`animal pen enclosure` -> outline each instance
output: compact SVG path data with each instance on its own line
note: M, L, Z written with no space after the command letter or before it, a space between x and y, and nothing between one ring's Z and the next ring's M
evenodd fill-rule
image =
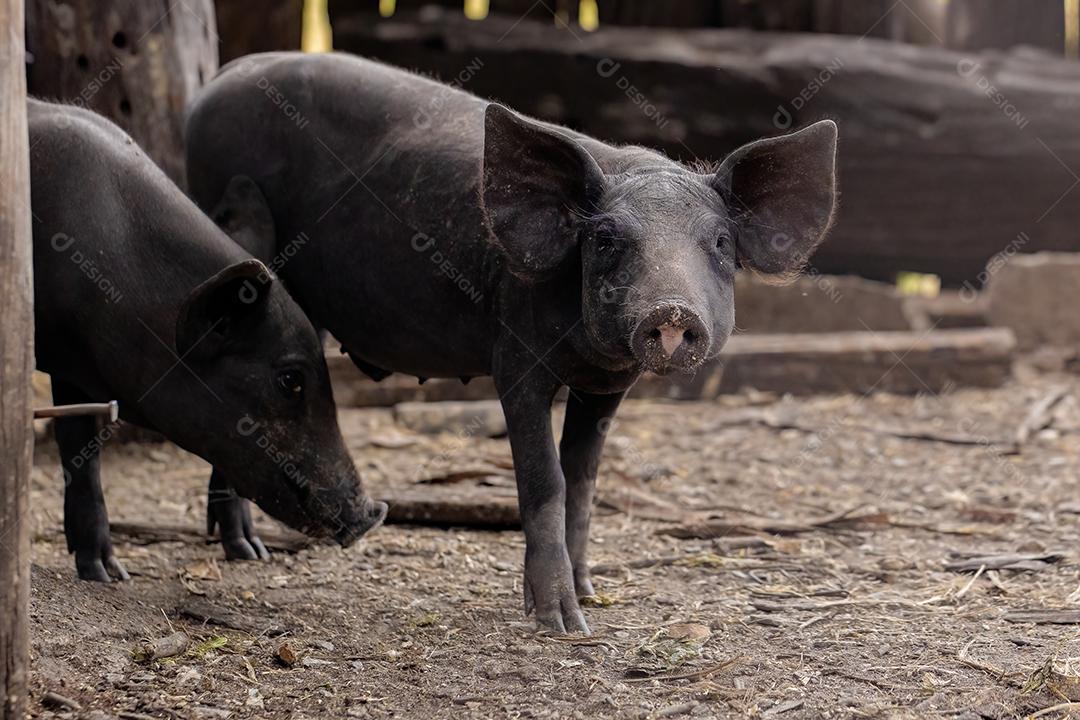
M836 222L797 280L779 288L744 270L731 281L737 329L720 354L686 373L642 373L616 417L594 423L607 436L592 513L591 592L579 600L593 635L540 632L522 610L529 504L522 505L500 387L490 377L389 375L327 336L325 354L342 443L372 497L390 503L385 525L345 550L281 526L259 507L239 539L265 544L270 560L226 563L215 515L210 463L132 422L104 423L98 436L112 542L132 581L104 584L77 580L61 516L66 484L53 424L36 421L37 446L30 452L28 226L25 126L17 42L0 46L0 159L0 433L5 491L0 526L0 558L5 607L0 632L6 717L112 718L713 717L1074 717L1080 707L1080 507L1074 494L1080 466L1080 189L1080 63L1080 0L273 0L183 0L162 5L119 0L25 0L28 94L93 110L119 125L178 186L188 189L186 114L226 64L255 92L248 107L291 122L262 152L299 148L274 174L319 157L348 181L342 194L324 177L296 183L255 223L284 224L300 202L318 200L315 217L264 262L310 313L314 306L292 271L341 235L362 243L379 234L352 202L370 198L399 221L447 191L436 175L455 153L421 144L439 136L443 106L433 95L394 122L418 130L402 145L377 145L362 166L348 153L374 140L349 98L295 90L246 55L330 48L374 58L614 145L642 144L709 176L740 145L833 119L838 127ZM410 227L417 274L402 286L477 279L450 261L457 238ZM287 465L293 458L246 405L231 441ZM425 338L424 357L450 355L455 343L426 333L419 317L439 309L402 302L400 334ZM424 151L436 159L410 175L405 196L370 179ZM62 257L90 282L119 283L121 272L89 255ZM549 371L565 342L517 347L537 372ZM553 446L570 408L585 392L573 386L556 396ZM103 224L90 203L86 220L65 234L90 243ZM17 37L22 2L0 0L0 25ZM142 347L175 349L176 374L190 372L178 342L166 333ZM202 207L243 245L234 209ZM638 280L630 276L585 291L609 298ZM48 378L37 374L35 405L48 405ZM497 306L503 297L482 286L475 306ZM120 352L116 367L139 362L142 352ZM319 263L329 275L345 273L343 261ZM34 242L57 257L55 235ZM243 119L220 117L223 133ZM240 146L215 159L236 162Z

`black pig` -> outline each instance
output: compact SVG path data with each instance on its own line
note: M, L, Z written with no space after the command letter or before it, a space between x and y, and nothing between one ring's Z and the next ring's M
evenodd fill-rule
M36 357L38 369L51 374L54 400L61 404L119 399L121 418L156 431L212 463L235 491L293 527L315 535L332 535L345 546L381 521L387 506L366 499L338 429L325 360L314 328L276 278L206 217L119 128L89 111L30 100L28 104L34 256ZM74 553L79 578L101 581L128 577L113 553L99 473L99 452L104 438L91 417L57 418L55 429L65 476L64 526L69 550ZM225 547L254 556L266 552L252 532L247 502L234 495L211 498Z
M622 397L642 372L691 371L721 350L734 325L733 278L737 265L782 278L798 271L830 226L834 204L836 126L825 120L790 135L751 143L737 150L715 169L692 169L642 147L615 147L558 126L530 119L474 96L392 67L348 56L279 53L248 57L227 66L193 103L188 122L190 188L202 207L244 205L261 195L273 214L276 238L255 243L278 248L300 232L313 238L280 272L316 324L328 328L362 369L378 379L392 370L425 378L493 375L507 419L526 543L524 589L526 613L536 610L539 623L554 630L588 631L576 597L593 593L585 550L603 434ZM558 452L549 419L552 399L562 385L571 390Z

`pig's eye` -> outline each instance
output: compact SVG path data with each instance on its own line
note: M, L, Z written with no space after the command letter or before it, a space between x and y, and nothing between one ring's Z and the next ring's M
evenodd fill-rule
M716 245L717 249L722 250L731 246L733 242L731 234L726 231L722 231L719 235L716 241Z
M603 221L596 226L594 232L596 240L596 245L598 252L605 254L610 254L616 252L619 248L619 240L616 228L612 223Z
M276 378L276 382L279 392L286 397L295 398L302 395L304 388L304 377L302 371L295 369L289 369L279 373Z

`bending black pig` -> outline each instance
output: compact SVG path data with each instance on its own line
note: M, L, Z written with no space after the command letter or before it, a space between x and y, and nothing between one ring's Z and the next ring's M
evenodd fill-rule
M313 535L332 535L345 546L382 521L387 506L367 499L339 432L323 351L311 323L263 263L251 257L201 212L117 126L81 108L28 101L34 256L36 358L38 368L51 375L54 399L60 404L118 399L122 419L159 431L175 443L212 463L230 487L289 525ZM79 578L101 581L128 577L112 551L98 456L104 439L92 417L57 418L55 429L65 476L64 524L69 550L74 553ZM228 552L255 556L266 552L252 531L247 502L231 493L212 496L210 509Z

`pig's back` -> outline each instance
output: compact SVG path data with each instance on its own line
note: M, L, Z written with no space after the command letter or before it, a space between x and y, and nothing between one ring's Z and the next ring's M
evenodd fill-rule
M470 348L463 372L481 373L489 362L490 318L486 315L502 259L490 243L481 219L478 190L483 151L484 100L408 72L351 56L274 53L246 57L227 65L195 101L188 116L189 185L202 208L214 207L232 176L250 176L264 193L274 218L282 273L312 318L371 363L395 370L438 376L439 367L404 366L398 358L439 356L438 349L451 336ZM403 318L401 308L439 308L439 315L409 314ZM394 329L382 325L390 315L399 318ZM286 248L302 243L285 261Z
M98 115L79 108L30 100L28 105L35 298L36 354L40 369L71 378L83 387L108 385L108 393L120 394L117 384L138 380L136 371L123 378L116 371L118 358L146 357L158 342L149 331L171 344L177 311L192 288L245 253L225 241L224 237L122 130Z

